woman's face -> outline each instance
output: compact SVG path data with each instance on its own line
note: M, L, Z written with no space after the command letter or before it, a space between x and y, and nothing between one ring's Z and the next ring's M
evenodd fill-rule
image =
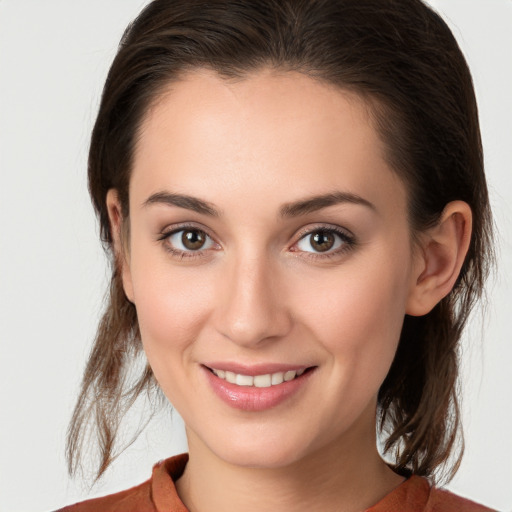
M126 293L136 306L143 344L156 379L187 425L190 443L235 464L262 467L280 467L339 443L356 443L374 437L376 396L394 357L415 278L415 262L406 212L406 190L385 161L383 146L371 124L367 108L359 98L297 73L262 71L236 82L226 82L207 70L190 73L181 81L172 85L147 114L140 133L130 185L130 234L124 278Z

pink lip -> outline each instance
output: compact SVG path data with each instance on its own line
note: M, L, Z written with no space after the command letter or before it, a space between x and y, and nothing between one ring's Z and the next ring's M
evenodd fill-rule
M215 394L222 400L230 406L236 409L255 412L262 411L275 407L299 392L299 390L305 386L314 370L309 371L300 376L290 381L277 385L263 388L240 386L229 383L213 374L206 366L202 366L206 378ZM248 368L241 369L240 365L233 365L221 364L217 366L211 365L217 369L227 369L224 371L234 371L228 368L238 368L234 373L241 373L245 375L254 375L271 373L275 373L281 371L287 371L282 368L287 368L292 370L306 368L294 366L286 367L282 365L275 365L279 369L268 371L269 366L265 365L262 372L260 367L252 366Z

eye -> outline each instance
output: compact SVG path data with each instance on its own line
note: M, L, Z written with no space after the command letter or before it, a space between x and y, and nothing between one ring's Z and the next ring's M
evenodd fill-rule
M331 254L340 252L353 246L354 244L354 238L345 233L332 228L320 228L309 232L302 236L296 245L297 249L304 252L320 254L325 253Z
M203 250L207 250L211 248L215 245L213 241L204 231L193 228L186 229L182 229L172 232L164 236L171 249L180 252L193 252Z

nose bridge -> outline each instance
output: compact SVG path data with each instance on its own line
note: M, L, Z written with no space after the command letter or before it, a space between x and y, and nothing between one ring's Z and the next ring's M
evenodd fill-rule
M223 298L222 303L218 305L218 328L221 333L235 343L248 346L255 345L267 340L285 335L290 327L290 319L287 309L283 289L279 286L280 278L279 265L261 251L256 254L249 251L241 251L237 254L233 254L222 277Z

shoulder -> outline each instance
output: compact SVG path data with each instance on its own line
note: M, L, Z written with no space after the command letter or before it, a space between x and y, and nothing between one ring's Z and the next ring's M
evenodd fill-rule
M154 512L156 510L151 502L151 479L137 486L124 491L93 499L88 500L62 508L56 512L90 512L94 511L109 512L127 512L131 511L146 512Z
M88 500L59 509L55 512L157 512L164 510L171 512L187 512L187 510L177 495L174 483L182 474L188 459L187 453L160 462L155 465L150 479L141 484L118 493Z
M372 508L368 509L367 512L452 512L492 512L492 510L469 500L456 495L448 491L431 486L428 480L422 477L416 476L412 476L403 483Z
M430 492L425 512L448 512L456 510L463 512L492 512L492 509L456 495L446 490L440 489L433 487Z

